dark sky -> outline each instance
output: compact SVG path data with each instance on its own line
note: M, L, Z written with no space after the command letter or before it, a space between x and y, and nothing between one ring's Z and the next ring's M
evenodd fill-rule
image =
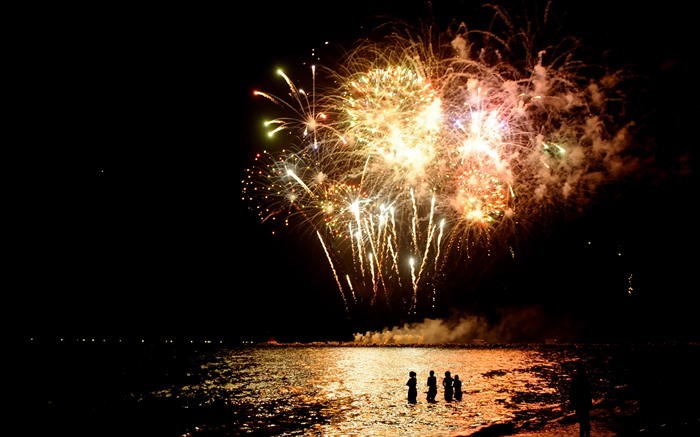
M359 329L383 327L380 320L348 317L320 248L307 235L279 231L275 237L241 201L241 178L261 147L263 111L271 108L251 96L254 89L280 88L275 69L279 64L302 68L311 50L328 40L348 46L382 16L449 23L452 18L468 23L478 1L393 2L376 0L342 4L315 2L276 6L255 2L240 10L231 6L136 7L99 5L86 8L24 11L16 16L21 28L13 37L9 64L11 101L5 165L12 175L8 187L6 312L14 314L19 335L147 335L299 340L347 339ZM647 173L621 187L581 216L530 234L517 259L491 263L474 289L453 283L444 301L498 323L507 311L531 315L542 327L533 336L553 336L570 328L580 339L699 339L694 307L697 256L695 119L690 116L696 90L690 74L690 14L680 2L664 2L652 7L629 1L611 11L607 2L566 2L557 11L568 33L582 36L590 49L646 78L630 96L641 119L644 144L655 158ZM629 273L636 292L627 293Z

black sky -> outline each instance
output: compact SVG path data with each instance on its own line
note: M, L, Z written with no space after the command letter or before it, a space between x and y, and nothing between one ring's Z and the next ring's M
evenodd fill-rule
M19 335L97 335L213 336L229 338L308 340L344 339L364 325L348 318L320 249L306 236L282 232L274 236L241 201L242 173L259 150L263 104L252 97L252 90L278 86L275 68L281 63L302 68L308 54L327 40L349 45L381 16L438 21L442 26L453 18L468 22L479 2L362 1L344 5L316 2L288 5L145 7L106 5L21 11L7 68L11 72L6 165L12 176L9 181L6 310L18 317L15 327ZM695 78L690 76L691 28L689 11L677 1L647 7L630 1L609 10L609 2L593 1L557 6L564 27L572 34L581 35L592 50L647 77L631 95L654 159L646 173L578 218L534 235L517 259L494 262L478 290L468 295L450 294L454 303L494 319L507 309L542 308L555 324L564 319L581 320L581 339L698 339L694 307L698 233L695 218L696 179ZM627 294L629 273L633 273L634 295Z

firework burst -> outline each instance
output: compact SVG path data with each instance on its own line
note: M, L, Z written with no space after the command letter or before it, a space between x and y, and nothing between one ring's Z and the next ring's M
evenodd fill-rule
M339 61L338 69L323 71L325 87L318 86L316 66L312 68L312 92L306 93L280 72L290 91L286 99L262 92L255 92L286 109L289 115L267 122L270 136L289 130L293 142L283 151L260 154L243 181L243 194L264 221L281 219L284 224L304 227L321 244L347 310L381 304L412 315L435 304L440 285L452 268L465 266L476 253L502 245L512 251L514 237L533 224L549 220L557 211L580 208L595 194L599 186L623 175L633 164L623 156L630 142L626 126L608 110L608 102L623 100L618 88L620 76L575 60L575 40L565 40L555 46L539 48L523 32L511 30L506 34L471 30L462 23L440 35L402 29L379 41L362 41Z

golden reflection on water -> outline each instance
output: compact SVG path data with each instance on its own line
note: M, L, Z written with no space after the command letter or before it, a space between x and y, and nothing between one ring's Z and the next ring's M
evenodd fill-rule
M264 421L266 413L272 430L283 417L293 415L310 424L308 435L450 436L458 432L463 435L481 426L509 421L537 414L540 409L558 409L561 401L556 382L561 364L536 350L508 348L377 347L272 347L246 350L247 357L236 356L237 350L226 358L238 382L233 384L237 389L235 402L250 409L251 421ZM463 380L464 398L460 401L445 402L441 382L446 370ZM408 404L406 383L410 371L416 371L418 380L418 404ZM426 401L426 382L430 370L434 370L438 380L437 403L431 404Z

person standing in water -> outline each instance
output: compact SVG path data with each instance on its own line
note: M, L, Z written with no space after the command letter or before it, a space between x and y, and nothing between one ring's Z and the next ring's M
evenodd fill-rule
M427 401L433 403L437 400L435 400L437 393L437 379L435 375L433 370L430 370L427 380L428 391L427 392Z
M455 375L453 381L454 395L454 399L458 401L462 399L462 382L459 378L459 375Z
M452 401L453 395L453 379L450 372L446 370L442 383L444 390L444 398L447 402Z
M408 403L417 403L417 384L416 373L413 371L409 371L409 379L406 384L409 388L408 389Z
M583 363L578 362L573 375L570 387L570 407L574 410L576 419L579 424L580 437L589 437L591 429L590 418L590 411L592 407L592 394L589 380Z

